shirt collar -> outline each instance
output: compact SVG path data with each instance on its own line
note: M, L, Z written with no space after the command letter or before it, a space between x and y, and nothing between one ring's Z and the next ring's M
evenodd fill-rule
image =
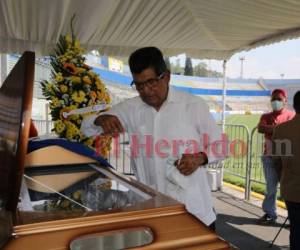
M174 90L169 84L168 94L166 99L162 105L167 105L165 104L177 102L179 101L179 98L176 97L176 90ZM143 102L141 98L140 99L143 105L147 107L152 107L150 106L144 102Z

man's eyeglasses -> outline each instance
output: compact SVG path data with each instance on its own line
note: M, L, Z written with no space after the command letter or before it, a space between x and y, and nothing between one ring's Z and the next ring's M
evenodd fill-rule
M159 84L159 80L163 79L165 75L165 72L161 74L156 78L152 78L147 80L143 82L138 82L132 81L130 86L134 89L138 91L142 91L146 85L149 88L156 88Z

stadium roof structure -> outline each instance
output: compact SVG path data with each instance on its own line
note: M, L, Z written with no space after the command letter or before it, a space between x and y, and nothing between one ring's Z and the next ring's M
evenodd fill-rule
M300 37L300 1L282 0L147 0L50 0L0 0L0 53L20 53L26 50L31 50L39 54L46 55L50 53L58 40L60 34L70 33L70 23L72 15L76 15L74 26L75 33L83 46L89 50L98 49L100 53L109 55L126 56L139 47L148 46L157 46L168 56L184 53L193 58L228 59L235 53L284 40Z

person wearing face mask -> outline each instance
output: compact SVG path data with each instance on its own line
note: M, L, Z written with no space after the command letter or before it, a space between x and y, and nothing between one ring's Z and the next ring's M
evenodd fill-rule
M277 215L276 208L276 204L277 188L279 181L278 170L274 167L274 163L271 154L271 141L273 133L274 128L278 125L282 123L286 122L290 120L295 116L294 112L287 109L287 95L285 90L281 89L276 89L272 91L271 98L271 102L272 112L267 113L262 115L259 122L258 127L258 132L263 133L265 137L264 154L262 157L262 161L266 186L265 197L262 204L262 208L265 214L260 218L259 217L258 223L263 224L272 224L276 223Z

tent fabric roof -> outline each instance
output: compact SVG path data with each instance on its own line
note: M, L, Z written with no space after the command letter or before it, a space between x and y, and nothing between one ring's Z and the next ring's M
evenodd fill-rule
M83 46L89 50L98 49L102 54L122 56L126 56L136 49L145 46L158 46L164 54L170 56L185 53L189 56L195 58L227 59L237 52L300 36L300 1L295 0L168 0L52 0L0 0L0 53L21 53L25 50L32 50L44 55L51 53L60 34L70 33L70 22L72 15L76 15L74 26L75 33Z

